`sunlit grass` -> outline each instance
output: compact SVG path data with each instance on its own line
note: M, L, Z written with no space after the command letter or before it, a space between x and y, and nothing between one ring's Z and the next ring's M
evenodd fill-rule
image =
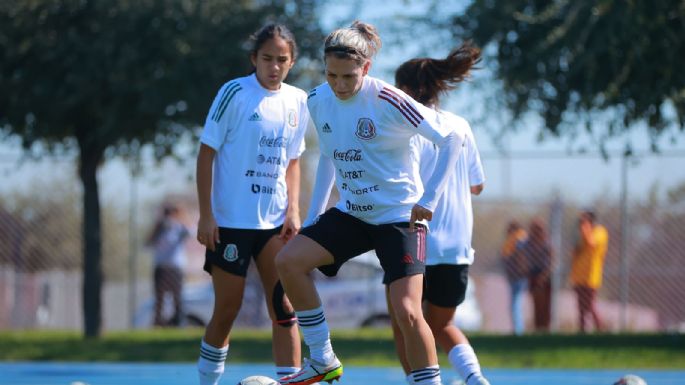
M665 334L547 335L510 336L473 334L469 336L483 366L514 368L526 367L545 368L627 368L685 369L685 336ZM0 361L85 361L140 362L191 362L197 359L200 341L204 331L200 329L157 329L141 331L110 332L97 339L84 339L79 332L45 331L0 331ZM371 366L398 366L391 334L388 329L362 329L358 330L336 330L332 331L333 345L337 355L348 365ZM242 363L271 362L271 338L269 330L235 330L231 337L231 362ZM449 365L444 354L441 354L441 365Z

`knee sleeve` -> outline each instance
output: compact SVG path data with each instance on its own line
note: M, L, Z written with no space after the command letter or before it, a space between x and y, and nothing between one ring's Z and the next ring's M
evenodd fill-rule
M295 313L290 311L286 311L284 307L284 301L285 295L283 287L279 280L275 285L272 297L272 304L276 320L275 319L275 323L283 327L290 327L295 324L297 319Z

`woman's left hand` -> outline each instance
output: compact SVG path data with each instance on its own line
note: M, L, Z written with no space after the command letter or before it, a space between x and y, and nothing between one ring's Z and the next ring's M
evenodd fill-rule
M410 220L409 225L409 230L414 232L414 224L416 221L427 220L429 221L432 220L432 211L429 210L417 204L412 207Z
M287 212L279 237L281 239L286 243L296 235L299 231L301 227L301 221L299 215L300 214Z

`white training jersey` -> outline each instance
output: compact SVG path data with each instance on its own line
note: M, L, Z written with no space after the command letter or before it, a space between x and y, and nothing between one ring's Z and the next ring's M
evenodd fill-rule
M434 142L440 142L451 133L450 129L434 123L436 112L415 101L403 92L381 80L365 76L360 90L348 100L337 99L327 82L310 91L308 99L308 107L317 131L321 154L330 159L335 168L335 181L340 197L335 207L370 224L379 224L409 221L412 208L423 195L423 188L419 177L418 164L414 161L409 143L411 137L419 133Z
M456 172L450 173L446 187L439 199L431 221L428 235L426 265L446 264L472 264L474 259L474 251L471 245L472 240L473 214L470 187L482 184L485 180L484 172L473 133L468 123L465 119L446 111L438 111L438 119L441 125L460 130L466 132L466 137L461 151L455 166ZM419 162L421 179L425 182L432 175L436 160L438 151L434 144L419 136L415 136L412 140L412 144Z
M220 89L209 111L200 141L217 151L213 167L212 209L218 227L249 229L272 229L283 224L288 201L285 174L289 161L298 158L305 149L304 136L309 118L306 105L306 92L282 82L280 90L273 91L263 88L253 74L246 77L238 78L228 82Z

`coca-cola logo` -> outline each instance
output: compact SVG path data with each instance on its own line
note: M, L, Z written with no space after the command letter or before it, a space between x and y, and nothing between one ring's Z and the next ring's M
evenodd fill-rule
M347 162L356 162L362 160L362 150L358 149L353 149L338 151L340 150L335 149L333 155L334 159Z
M286 138L282 136L281 136L274 138L269 138L265 136L262 136L259 142L259 146L262 147L276 147L285 148L286 146Z

